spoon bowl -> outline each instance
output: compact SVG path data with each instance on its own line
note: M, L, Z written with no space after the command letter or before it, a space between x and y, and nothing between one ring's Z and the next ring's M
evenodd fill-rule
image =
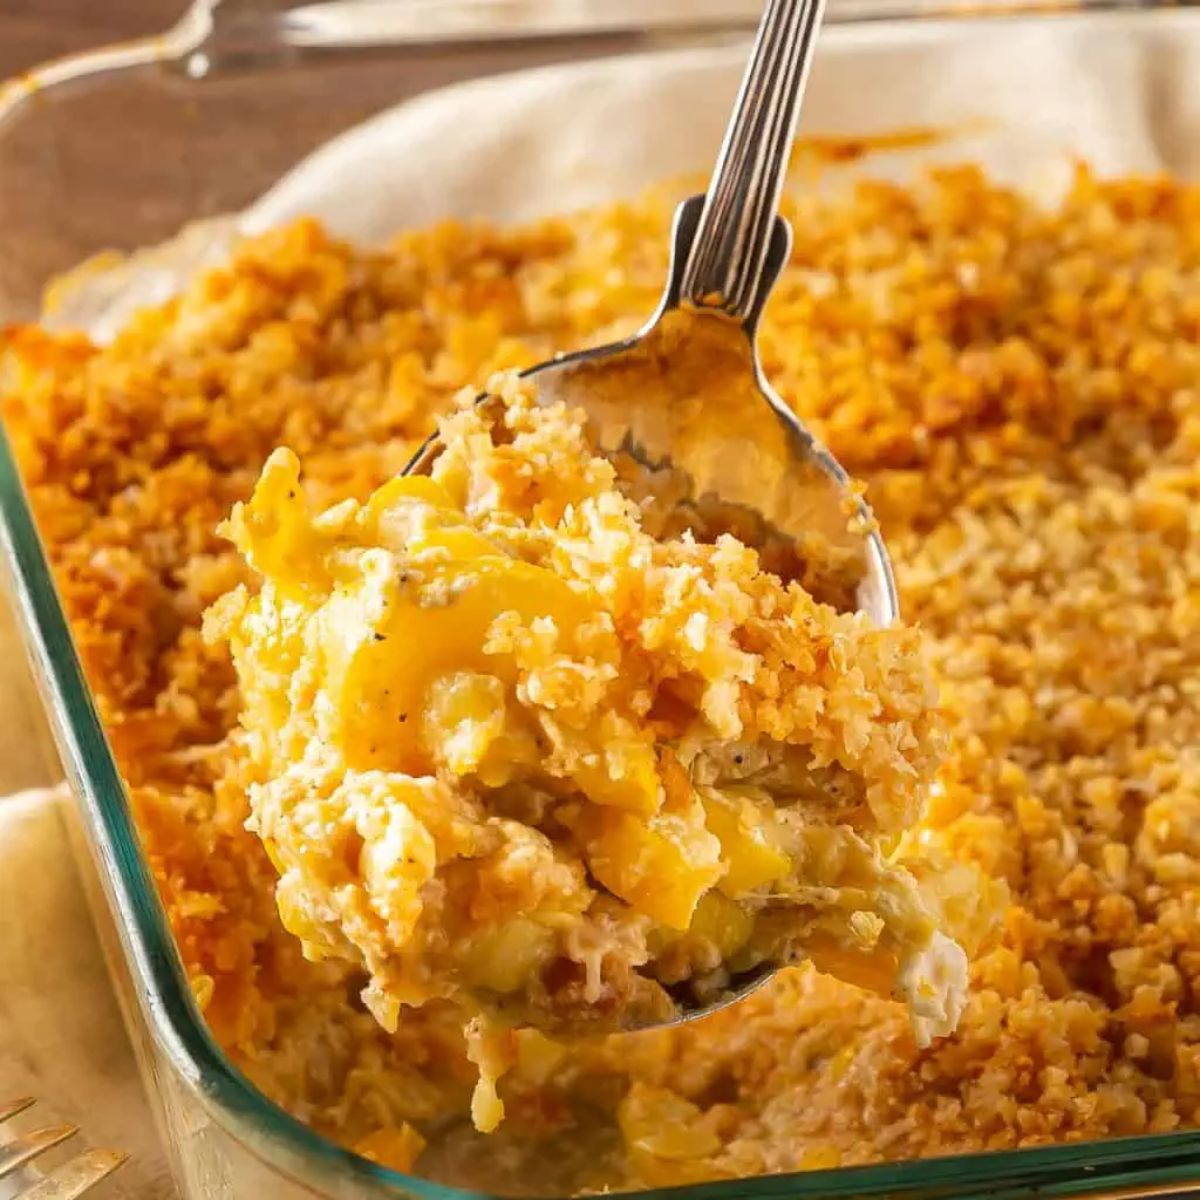
M694 240L704 198L686 199L675 215L670 277L658 310L638 333L626 340L554 359L527 370L541 400L584 410L595 447L615 462L626 489L643 501L647 493L673 503L676 529L689 528L703 541L727 531L759 550L767 567L784 578L798 580L813 596L843 611L861 610L879 624L892 623L899 613L887 552L871 514L848 475L770 386L761 369L755 340L758 306L751 319L737 319L681 301L679 282ZM761 279L763 300L787 260L791 237L786 221L777 217L770 256Z

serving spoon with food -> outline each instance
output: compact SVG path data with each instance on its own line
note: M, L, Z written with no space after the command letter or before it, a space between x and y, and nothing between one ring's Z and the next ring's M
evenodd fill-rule
M811 572L816 557L839 562L848 595L828 597L844 608L858 608L883 625L897 617L897 602L886 549L846 473L772 389L762 372L756 345L757 325L768 297L789 256L792 230L779 211L795 128L825 0L769 0L706 195L685 199L674 215L670 269L659 306L640 331L628 339L555 358L528 369L542 400L584 409L599 451L670 475L675 491L684 479L690 508L703 515L715 510L758 527L766 537L786 540ZM441 449L436 434L418 452L405 473L426 473Z
M758 323L769 294L789 258L792 234L779 205L824 0L768 0L707 193L684 200L674 215L670 269L659 306L640 331L626 340L554 358L527 370L541 401L583 409L597 450L614 460L625 484L671 498L680 528L690 527L704 540L726 529L759 549L769 569L800 581L817 598L888 625L899 613L888 555L869 511L844 470L771 388L762 371L756 341ZM732 1002L762 982L779 964L767 963L733 979L719 995L675 995L680 1017L691 1017ZM428 473L443 447L435 434L418 452L404 473ZM500 403L486 394L479 403Z

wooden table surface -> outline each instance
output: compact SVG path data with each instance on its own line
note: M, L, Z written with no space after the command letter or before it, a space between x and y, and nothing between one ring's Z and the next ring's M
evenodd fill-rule
M0 78L28 68L46 59L106 42L159 31L168 26L186 7L184 0L0 0Z

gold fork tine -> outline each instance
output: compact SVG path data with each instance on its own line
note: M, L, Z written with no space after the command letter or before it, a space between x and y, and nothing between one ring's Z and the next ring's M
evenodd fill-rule
M0 1102L0 1124L18 1115L30 1107L34 1102L33 1097L26 1097L6 1102Z
M77 1200L124 1163L129 1156L125 1153L103 1150L92 1150L84 1153L59 1168L44 1179L18 1195L15 1200Z
M70 1125L59 1125L36 1130L16 1138L0 1146L0 1179L4 1178L40 1154L66 1140L77 1132L77 1127Z

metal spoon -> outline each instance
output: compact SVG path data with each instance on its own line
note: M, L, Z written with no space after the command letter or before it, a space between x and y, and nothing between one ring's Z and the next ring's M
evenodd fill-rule
M704 534L722 526L774 548L768 565L784 564L811 592L843 609L859 609L881 625L897 619L898 604L888 555L868 509L842 468L771 388L762 371L755 339L758 322L770 292L790 255L792 233L778 206L825 0L768 0L708 190L683 202L674 215L670 269L659 307L637 334L623 341L556 357L523 373L536 380L539 399L584 409L597 449L621 463L666 477ZM681 1016L690 1017L731 1002L764 981L775 964L760 964L704 1000L672 991ZM426 473L442 448L435 434L415 456L405 473Z

